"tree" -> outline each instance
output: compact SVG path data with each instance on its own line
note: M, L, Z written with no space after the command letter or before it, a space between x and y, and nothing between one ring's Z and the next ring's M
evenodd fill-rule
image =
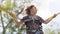
M13 3L12 0L1 0L0 11L0 16L1 20L0 20L2 24L2 26L0 26L4 29L3 30L2 34L8 34L6 33L13 34L15 33L13 32L18 32L15 34L21 34L24 30L25 32L25 25L23 24L20 26L19 27L15 25L14 21L17 17L18 15L22 13L25 6L24 4L27 3L29 3L33 0L13 0ZM20 1L22 3L20 3L18 7L16 3L18 3L15 1ZM2 3L5 1L6 2L3 6ZM6 23L4 19L5 19L5 17L7 21ZM9 30L9 32L6 31ZM21 10L20 12L18 11ZM6 26L4 25L7 24ZM16 9L17 8L19 9ZM15 9L17 10L14 10ZM17 29L17 30L16 31L16 29Z

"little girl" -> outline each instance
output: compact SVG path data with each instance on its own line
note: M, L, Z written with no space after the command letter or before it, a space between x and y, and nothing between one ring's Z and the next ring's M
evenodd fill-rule
M44 20L39 16L35 15L37 12L37 10L35 6L33 5L32 5L26 9L26 13L28 15L22 18L24 19L21 19L19 23L18 21L15 23L19 26L21 23L25 23L26 27L26 33L29 34L44 34L42 30L42 26L41 25L42 23L47 24L48 23L60 13L55 14L47 19L48 20Z

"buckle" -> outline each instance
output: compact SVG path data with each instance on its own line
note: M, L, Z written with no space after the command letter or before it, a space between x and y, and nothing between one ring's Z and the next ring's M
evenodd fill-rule
M31 32L36 32L36 30L32 30Z

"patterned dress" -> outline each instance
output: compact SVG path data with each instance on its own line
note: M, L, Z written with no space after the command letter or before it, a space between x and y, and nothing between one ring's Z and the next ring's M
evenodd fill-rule
M26 33L29 34L43 34L42 27L41 25L44 21L42 18L36 15L29 15L24 17L22 17L24 18L20 20L23 21L25 23L26 27Z

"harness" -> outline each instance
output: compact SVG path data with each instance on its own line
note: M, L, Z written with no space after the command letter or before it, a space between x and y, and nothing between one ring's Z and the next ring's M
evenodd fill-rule
M28 26L28 29L30 29L26 31L29 31L36 33L38 30L41 31L42 31L42 26L40 25L36 30L32 29L34 27L32 26ZM32 21L34 24L36 20L35 18L30 16L28 20L27 18L24 22L28 22ZM39 24L40 24L40 23L39 22Z

